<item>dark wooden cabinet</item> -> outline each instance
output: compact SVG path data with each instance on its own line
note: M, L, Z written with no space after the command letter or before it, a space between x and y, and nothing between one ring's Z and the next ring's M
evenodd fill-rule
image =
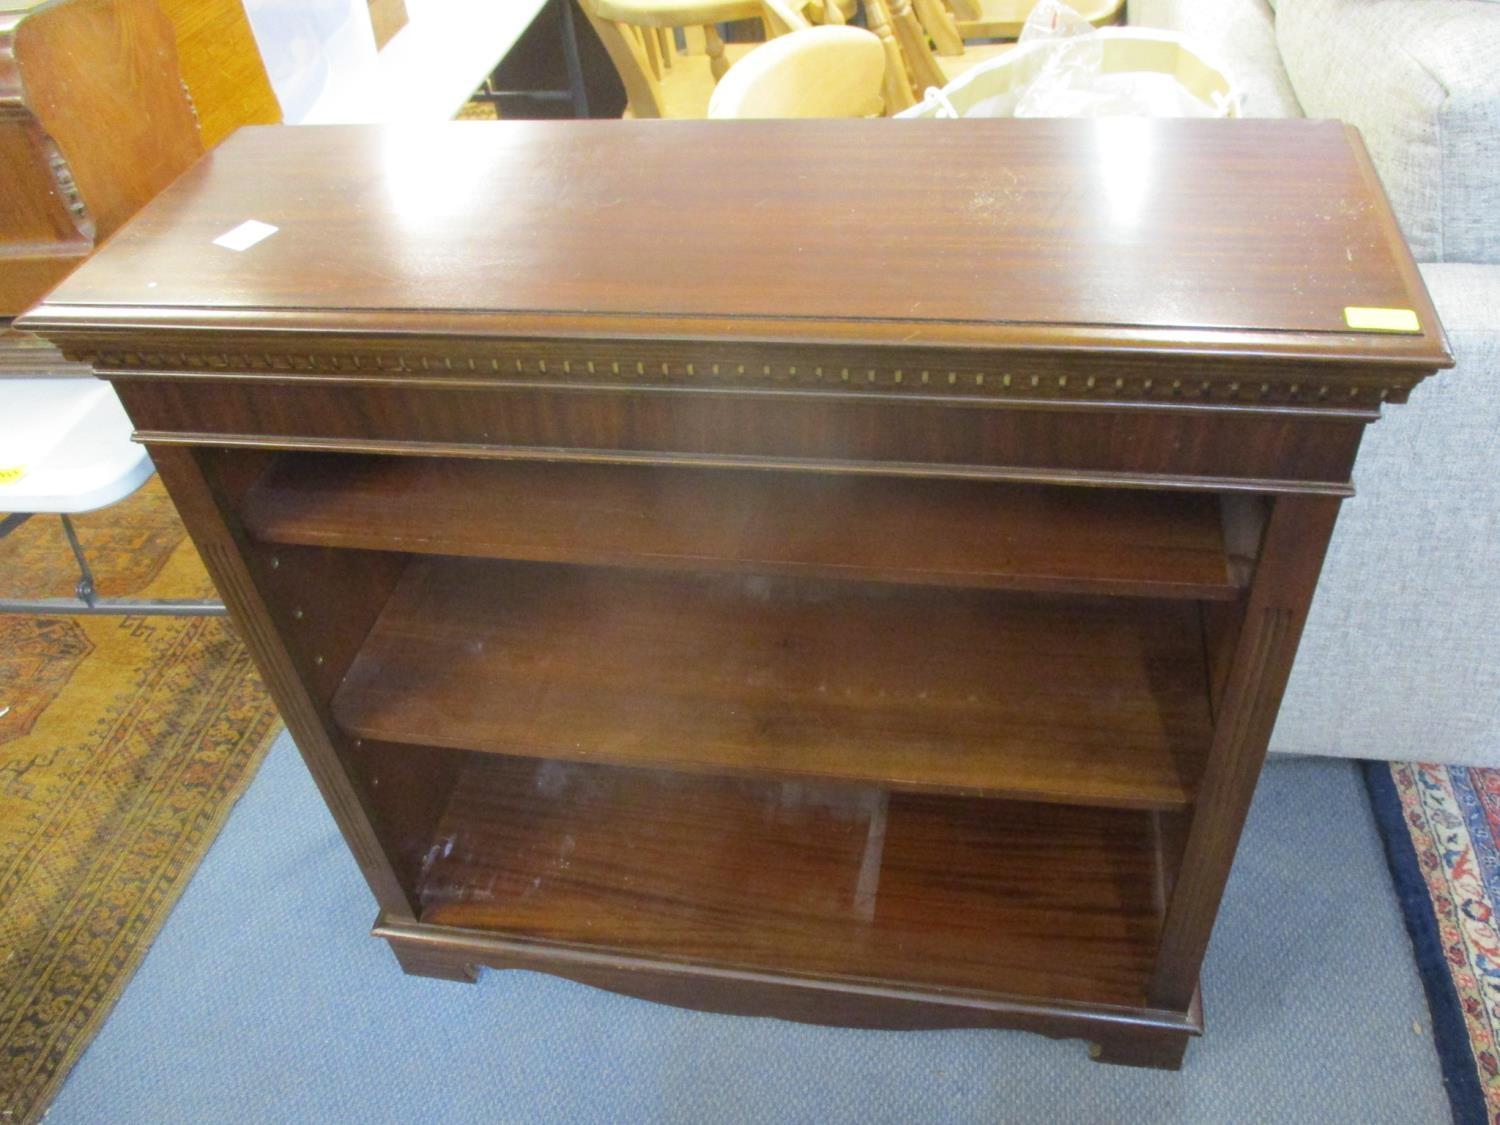
M872 1027L1017 1027L1092 1040L1105 1060L1174 1067L1201 1024L1198 972L1362 429L1450 359L1440 327L1355 133L1326 122L509 123L402 133L359 128L242 131L181 179L24 321L114 383L190 528L380 906L376 928L409 972L471 980L479 966L536 969L680 1006ZM211 241L248 218L279 229L243 252ZM1365 308L1384 309L1403 332L1363 329Z

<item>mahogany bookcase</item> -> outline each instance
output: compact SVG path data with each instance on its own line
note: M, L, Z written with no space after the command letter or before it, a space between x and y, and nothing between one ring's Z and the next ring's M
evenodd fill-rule
M1198 972L1363 427L1450 359L1440 326L1355 132L1310 122L870 122L494 123L431 129L245 129L197 164L23 321L116 386L379 903L376 928L408 972L472 981L479 967L535 969L673 1005L871 1027L1014 1027L1088 1039L1106 1060L1173 1068L1202 1024ZM244 250L212 242L249 218L278 229Z

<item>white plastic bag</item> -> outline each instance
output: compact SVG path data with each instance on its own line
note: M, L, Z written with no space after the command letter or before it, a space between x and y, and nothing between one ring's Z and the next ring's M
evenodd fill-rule
M942 90L928 90L923 105L904 112L901 116L986 117L1093 117L1116 116L1188 117L1235 116L1232 88L1220 73L1210 71L1220 88L1191 90L1178 70L1154 61L1153 46L1173 38L1163 33L1131 29L1097 29L1062 0L1040 0L1030 13L1014 50L970 71Z
M1040 0L1028 17L1018 41L1022 45L1040 40L1055 41L1040 74L1020 92L1009 109L1009 117L1078 117L1133 116L1170 117L1214 116L1214 109L1193 96L1171 75L1144 71L1105 73L1105 41L1091 24L1061 0Z
M1039 76L1021 92L1010 114L1016 117L1094 117L1117 116L1172 117L1215 117L1215 110L1188 92L1172 75L1143 71L1104 73L1104 43L1091 36L1063 42L1055 48Z
M1090 22L1062 0L1039 0L1028 15L1018 39L1018 44L1025 44L1043 39L1059 39L1093 34L1097 30Z

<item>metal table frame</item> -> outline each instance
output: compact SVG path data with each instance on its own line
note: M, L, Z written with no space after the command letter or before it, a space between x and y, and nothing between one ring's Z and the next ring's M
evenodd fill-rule
M556 0L560 15L562 52L569 85L566 90L509 90L498 88L494 80L501 64L498 64L475 97L479 100L498 104L502 98L524 98L539 101L562 101L570 103L575 118L582 119L590 115L587 93L583 76L572 0Z
M222 602L209 599L104 599L97 595L94 576L69 515L63 512L59 517L80 575L75 587L75 598L20 599L0 597L0 614L52 615L193 616L225 616L227 612ZM4 539L38 513L9 514L0 521L0 539Z

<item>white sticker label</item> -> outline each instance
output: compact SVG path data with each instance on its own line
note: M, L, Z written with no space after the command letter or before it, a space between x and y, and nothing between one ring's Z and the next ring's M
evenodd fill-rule
M213 244L237 251L244 251L278 231L278 227L252 219L242 223L214 239Z

